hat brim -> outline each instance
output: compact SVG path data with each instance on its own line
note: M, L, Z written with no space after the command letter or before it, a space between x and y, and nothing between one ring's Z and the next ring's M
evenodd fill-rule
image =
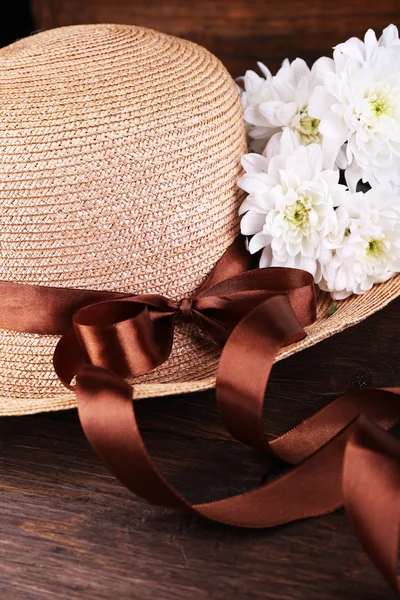
M76 406L75 394L63 388L52 369L52 357L58 336L41 336L8 331L0 331L0 371L3 375L3 394L0 400L0 416L24 415L72 408ZM218 348L194 327L182 324L176 331L173 350L168 361L147 375L132 381L134 385L134 399L140 399L201 391L214 387L220 352ZM319 291L317 297L317 319L307 330L307 337L299 342L283 348L276 360L282 360L362 321L385 306L400 295L400 274L387 282L373 287L370 291L361 296L353 296L338 303L336 311L330 315L329 310L333 302L329 294Z

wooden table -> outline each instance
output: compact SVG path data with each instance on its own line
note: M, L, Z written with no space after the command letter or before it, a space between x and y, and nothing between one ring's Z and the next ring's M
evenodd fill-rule
M6 600L109 600L208 600L333 600L339 598L359 600L385 600L393 596L352 535L343 512L266 531L248 531L224 527L148 505L123 489L99 462L85 440L74 411L64 413L0 419L0 598ZM236 77L261 59L275 70L284 57L301 55L310 62L350 35L361 35L370 25L378 29L393 21L400 23L399 0L339 0L335 2L296 0L277 2L270 0L145 0L32 0L37 28L96 21L132 22L183 35L204 44L221 57ZM362 324L276 365L270 386L266 426L272 436L281 433L350 387L399 385L400 341L400 300ZM213 391L186 396L148 400L138 403L138 412L145 438L161 470L191 501L219 498L257 485L265 475L264 458L229 438L217 419Z

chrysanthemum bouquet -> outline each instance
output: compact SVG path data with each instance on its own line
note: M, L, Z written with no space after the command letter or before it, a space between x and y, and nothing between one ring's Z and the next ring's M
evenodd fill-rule
M251 152L243 157L244 174L238 184L248 195L240 208L242 233L249 238L249 252L255 253L261 250L260 266L283 266L304 269L312 273L317 284L336 299L342 299L354 293L361 294L377 283L386 281L400 271L400 42L397 27L389 25L378 40L372 30L367 31L364 40L352 38L334 48L333 58L321 57L310 69L302 59L286 60L274 77L262 63L258 65L262 75L249 70L240 82L244 114Z

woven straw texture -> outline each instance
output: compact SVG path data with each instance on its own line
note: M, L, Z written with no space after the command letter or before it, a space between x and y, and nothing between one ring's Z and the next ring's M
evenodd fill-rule
M0 280L45 285L139 293L160 293L177 300L191 295L238 233L238 208L243 198L235 183L241 170L240 157L246 150L241 108L235 84L219 61L207 51L195 44L139 27L112 25L94 25L56 29L24 39L0 51L0 187L1 243ZM0 331L0 415L16 415L75 407L75 395L62 387L52 369L52 355L58 338L4 331ZM172 355L165 364L134 382L136 399L206 389L214 385L219 352L200 332L185 323L177 327ZM326 314L331 302L325 293L318 297L318 321L309 328L307 339L284 350L278 358L284 358L366 318L400 293L399 277L362 296L342 302L333 317Z

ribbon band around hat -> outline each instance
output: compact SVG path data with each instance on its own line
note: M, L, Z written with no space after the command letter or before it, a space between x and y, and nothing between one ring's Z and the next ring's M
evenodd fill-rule
M400 421L399 389L355 390L342 396L282 436L271 441L264 432L262 418L265 390L273 363L282 346L298 341L306 335L303 328L315 320L315 293L311 274L294 269L249 269L249 256L239 238L223 256L193 298L185 298L177 303L161 295L138 295L55 288L0 282L0 328L32 333L62 335L54 354L54 367L61 381L69 388L75 375L79 416L86 436L103 462L129 489L152 502L194 513L226 524L250 527L269 527L308 517L325 514L345 504L349 519L359 539L396 594L400 596L397 559L400 518L400 443L384 431ZM199 505L189 503L162 477L148 454L137 425L132 398L135 390L122 379L147 373L168 359L172 347L175 324L178 319L192 322L212 341L223 348L217 375L217 400L221 416L227 428L237 439L295 466L282 476L251 491L218 501Z

